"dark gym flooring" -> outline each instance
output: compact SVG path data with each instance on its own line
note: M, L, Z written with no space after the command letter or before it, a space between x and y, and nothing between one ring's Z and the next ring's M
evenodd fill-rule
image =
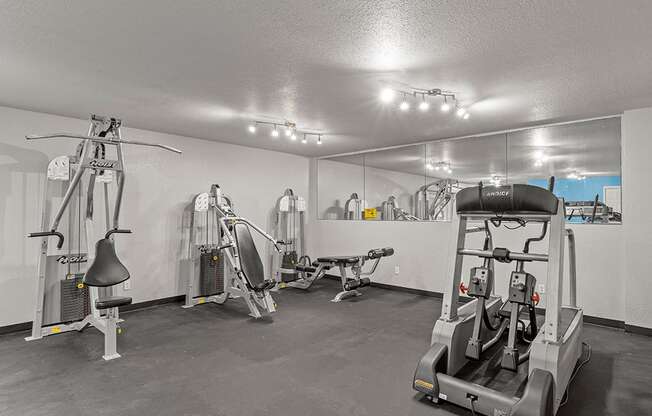
M413 372L420 357L427 350L432 327L440 309L440 299L377 288L366 288L364 296L337 304L329 302L338 289L336 281L320 281L308 292L286 289L275 295L279 310L272 320L255 321L247 316L244 304L237 299L224 305L201 305L185 311L177 303L124 313L126 332L118 338L122 358L107 363L101 359L103 344L101 334L92 328L80 333L63 334L28 343L23 340L25 333L0 336L0 416L150 415L279 416L343 415L348 416L470 414L466 410L450 405L436 406L420 398L411 388ZM652 415L652 338L597 326L584 325L584 337L592 347L592 360L580 370L571 388L568 403L560 409L558 415Z

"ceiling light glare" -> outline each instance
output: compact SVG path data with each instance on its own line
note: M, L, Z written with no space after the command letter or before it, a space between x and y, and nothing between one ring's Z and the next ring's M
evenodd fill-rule
M290 127L286 127L285 130L285 135L286 137L290 137L292 133L292 129Z
M534 163L534 167L542 167L543 165L543 161L540 159L536 159Z
M274 128L271 132L271 136L277 138L275 137L279 137L279 133L275 125Z
M410 109L410 103L405 100L404 100L400 103L399 108L400 110L406 112Z
M253 134L255 134L257 129L255 125L254 124L250 124L248 127L248 131Z
M428 102L424 100L419 104L419 111L420 109L423 113L424 112L428 110L429 110L430 106Z
M317 140L317 144L320 145L322 144L321 135L319 135Z
M469 119L470 115L468 112L466 113L461 117L465 120Z
M443 102L440 108L442 112L446 113L450 111L451 107L449 103L445 102Z
M385 88L381 91L380 96L380 98L383 103L389 103L393 101L395 97L395 91L390 88Z
M430 163L428 163L427 162L426 167L428 170L432 170L436 168Z
M461 107L457 109L456 113L458 117L463 117L466 113L466 109L462 107Z
M293 141L297 139L297 138L296 134L292 133L290 136L291 140L293 140Z
M451 174L452 173L452 169L449 167L448 166L446 170L447 172L447 173Z
M300 141L304 144L308 143L307 142L307 138L306 134L304 134L303 139Z

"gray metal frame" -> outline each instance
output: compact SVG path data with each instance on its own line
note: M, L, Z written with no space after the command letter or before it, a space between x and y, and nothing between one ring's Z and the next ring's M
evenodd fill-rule
M242 270L239 251L235 238L232 234L230 228L237 223L244 223L270 241L279 253L281 250L276 240L259 227L244 217L239 217L232 211L230 198L222 194L219 186L212 185L210 193L198 194L193 200L193 210L191 216L190 237L189 244L190 268L187 281L184 308L190 308L200 304L210 303L223 304L229 299L241 298L246 304L250 311L249 315L256 319L276 313L276 304L268 289L258 293L249 288ZM224 253L230 267L230 274L225 268L224 293L208 296L197 296L194 284L194 279L197 257L201 244L197 244L196 237L195 216L200 212L207 212L214 217L215 223L219 225L219 229L215 232L216 238L213 245ZM197 204L198 198L207 198L207 204Z
M126 173L122 144L132 144L157 147L177 153L182 153L178 150L168 146L123 139L120 131L121 121L114 118L92 115L87 136L65 133L58 133L46 135L34 135L26 136L26 140L36 140L56 138L81 139L78 166L67 188L62 201L51 222L48 226L48 213L46 209L48 196L47 177L44 196L44 208L41 223L41 229L55 233L76 189L81 186L84 174L89 171L85 210L85 226L88 263L91 264L95 256L93 241L95 237L94 230L93 210L94 206L93 192L96 178L99 170L107 170L115 172L117 188L112 220L109 215L108 183L104 182L104 202L106 209L106 229L119 228L119 218ZM49 236L43 236L39 249L39 260L37 268L38 283L36 293L36 301L31 336L24 338L28 341L41 339L46 336L73 331L80 331L91 325L104 334L104 360L119 358L116 336L120 320L118 308L107 309L103 315L95 306L95 301L99 298L97 287L89 287L91 313L77 322L43 325L44 301L46 294L45 286ZM106 144L115 146L116 150L117 160L95 158L92 153L95 144ZM108 129L113 137L98 137L99 133Z
M443 298L441 317L436 322L432 332L431 349L422 359L415 375L414 386L417 390L435 392L433 402L442 399L469 408L473 404L475 412L488 415L503 414L507 415L536 414L534 408L527 410L524 403L545 401L547 373L552 376L553 398L552 414L556 413L568 384L573 370L581 354L582 311L576 304L575 240L572 231L565 228L565 214L563 200L559 199L557 214L551 215L512 213L530 223L549 222L549 241L547 254L510 252L509 258L515 260L547 262L547 287L545 320L544 324L531 344L528 369L529 379L523 398L509 397L499 392L455 378L455 374L470 360L465 355L466 343L471 336L477 312L478 298L459 306L459 287L461 283L463 256L471 256L487 259L492 257L492 251L465 248L466 235L473 229L467 228L469 221L486 221L497 216L492 213L462 213L454 216L449 251L455 254L449 263L447 276L452 276ZM568 238L570 270L569 277L570 304L562 306L565 238ZM487 310L492 317L502 303L499 297L492 297L487 303ZM572 318L562 326L562 314ZM478 397L475 401L469 401L468 394Z

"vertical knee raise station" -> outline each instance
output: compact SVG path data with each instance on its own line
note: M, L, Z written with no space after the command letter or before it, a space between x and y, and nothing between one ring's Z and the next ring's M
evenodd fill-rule
M246 218L238 216L233 211L231 198L223 194L219 185L212 185L209 193L201 193L194 197L190 225L189 250L189 269L184 308L189 308L199 304L210 303L224 304L229 298L242 298L250 310L250 315L256 319L276 312L276 305L270 293L276 282L272 279L265 279L262 261L253 240L250 229L254 230L271 242L277 251L281 251L280 246L286 243L276 240ZM199 264L199 279L196 269ZM198 279L200 288L196 287Z
M31 336L26 340L36 340L46 336L72 331L80 331L91 325L104 333L104 360L118 358L116 335L119 330L118 307L131 303L131 298L114 296L113 288L130 278L129 272L116 256L112 234L132 232L118 227L126 172L123 154L123 144L157 147L177 153L182 152L169 146L122 139L120 129L122 122L118 119L93 115L87 136L62 133L39 136L26 136L27 140L49 139L54 138L81 139L75 155L55 158L49 164L46 179L41 232L30 233L28 237L42 237L39 253L36 305ZM106 232L93 248L89 242L95 240L94 225L94 194L96 182L103 185ZM55 197L51 184L54 180L67 183L59 207L50 221L51 214L48 208ZM58 229L67 209L69 214L67 220L70 239L66 250L62 251L65 237ZM109 205L109 183L115 181L117 185L112 217ZM106 146L114 146L116 159L107 159ZM48 240L52 235L58 238L57 248L49 247ZM60 297L60 315L56 314L53 298ZM58 286L55 281L62 273L61 264L68 269ZM86 191L81 190L85 172L89 172ZM82 222L82 201L85 195L84 218ZM83 270L82 263L91 263L87 270ZM73 241L75 228L73 223L77 223L76 234Z
M552 178L549 190L529 185L498 186L465 188L456 195L457 216L453 219L454 235L450 251L455 256L449 264L449 285L444 295L441 316L436 322L432 333L431 348L420 361L414 376L413 387L434 401L444 400L470 409L475 413L486 415L549 416L556 414L582 352L582 310L576 306L574 241L572 230L565 230L564 203L551 192L554 182ZM493 247L490 224L498 227L506 222L517 228L530 224L542 224L541 235L526 240L523 252L513 252L506 248ZM525 270L525 263L547 262L545 321L539 331L534 306L539 301L535 291L536 278ZM493 293L494 281L494 262L517 263L509 278L508 299L504 301ZM570 257L569 304L562 306L564 263L564 244L568 237ZM482 266L472 268L469 286L461 285L463 257L482 258ZM465 249L466 235L478 231L485 233L484 247L480 249ZM549 230L548 254L530 252L531 243L543 240ZM471 295L472 301L459 306L459 287ZM467 228L468 221L482 221L483 227ZM508 329L507 343L501 350L499 342ZM529 312L528 318L521 317L522 312Z

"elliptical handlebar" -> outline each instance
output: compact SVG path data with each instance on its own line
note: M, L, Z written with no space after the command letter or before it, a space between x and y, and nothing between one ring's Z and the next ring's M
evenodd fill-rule
M65 138L87 140L91 140L98 143L111 144L115 144L120 143L154 147L173 152L178 154L182 154L182 151L171 146L155 143L149 143L140 141L114 138L103 138L98 136L94 137L68 133L52 133L54 134L42 135L29 135L25 136L26 140L38 140L56 138Z
M107 239L113 234L119 233L124 234L128 234L132 233L132 231L128 229L110 229L105 235L105 239Z

